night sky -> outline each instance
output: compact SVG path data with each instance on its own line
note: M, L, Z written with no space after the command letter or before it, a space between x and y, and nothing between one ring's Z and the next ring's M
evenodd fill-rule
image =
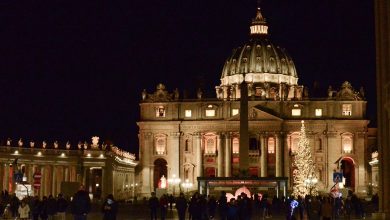
M114 1L70 1L66 0L32 1L1 0L0 6L0 137L3 141L10 136L15 142L21 137L26 141L71 141L74 145L79 141L90 140L91 136L96 135L132 152L138 152L137 123L139 116L139 104L141 91L145 87L150 94L161 81L171 91L176 88L193 93L201 86L211 98L215 96L214 87L220 83L219 79L224 62L234 48L241 45L248 40L250 20L256 15L256 0L224 1L197 0L187 1L140 1L136 0ZM364 85L368 102L368 116L374 127L376 118L375 69L375 55L373 2L368 0L319 1L305 0L264 0L261 5L262 11L268 22L270 37L274 43L286 49L294 60L299 76L299 83L311 87L310 94L325 97L328 84L338 89L346 79L357 89ZM317 82L317 91L312 87Z

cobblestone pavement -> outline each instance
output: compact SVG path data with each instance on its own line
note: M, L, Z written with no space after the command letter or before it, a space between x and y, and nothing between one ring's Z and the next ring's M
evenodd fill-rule
M145 205L120 204L118 212L117 220L146 220L150 219L149 214L149 208ZM88 220L97 220L102 219L102 215L100 211L100 207L98 205L94 205L92 212L88 216ZM178 220L177 213L174 207L172 210L168 209L166 220ZM272 219L279 220L286 219L284 211L280 210L280 212L275 212L272 217L265 219L268 220ZM263 219L259 213L255 213L251 220L261 220ZM73 219L71 215L67 214L66 220L71 220ZM338 218L338 220L342 220L347 218ZM364 219L371 219L369 216ZM254 212L258 212L260 210L254 210ZM159 212L158 214L158 219L160 219ZM350 218L354 220L359 218ZM188 220L188 212L186 218Z

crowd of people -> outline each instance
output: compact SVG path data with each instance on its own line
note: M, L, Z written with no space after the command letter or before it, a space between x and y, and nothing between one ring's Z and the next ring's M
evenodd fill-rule
M41 220L66 220L66 212L70 212L73 216L74 220L86 220L87 216L91 209L91 201L88 193L82 185L79 190L74 194L72 198L64 198L62 194L59 194L55 197L51 195L42 197L42 200L37 196L32 197L30 196L26 196L21 200L14 194L10 194L5 190L2 191L0 197L0 219ZM102 217L103 220L115 220L117 213L117 203L114 199L113 195L109 194L103 202L101 207Z
M68 205L68 201L64 198L63 198L62 194L58 194L56 198L51 195L47 196L49 197L43 196L41 200L38 196L32 197L28 196L19 201L15 194L10 194L5 190L1 192L0 201L0 215L5 219L31 219L36 220L40 219L44 220L49 219L54 219L54 216L60 216L56 218L60 220L65 219L65 213L67 209Z
M378 202L378 196L374 195L370 203L358 197L353 193L349 192L345 199L341 197L334 198L330 196L320 196L314 197L308 196L302 198L267 196L267 194L254 194L250 196L242 192L238 197L228 199L225 192L223 191L216 197L212 195L206 196L195 192L188 200L182 192L176 199L173 195L164 194L158 198L154 192L146 202L150 210L150 220L156 220L158 219L165 220L169 209L176 209L178 214L179 220L185 220L187 215L191 220L209 220L213 219L232 220L268 219L275 215L279 217L285 216L287 220L315 219L341 219L364 218L368 207L371 207L370 212L377 210ZM91 202L88 192L81 186L71 199L59 194L55 197L51 195L42 197L42 200L38 196L32 197L28 196L21 200L14 194L10 194L5 190L1 192L0 199L0 216L4 219L20 219L25 220L29 219L38 220L64 220L67 212L72 214L75 220L86 220L88 214L91 210ZM118 203L110 193L101 204L102 220L113 220L117 219Z
M158 199L155 193L153 192L148 202L151 220L161 219L165 220L168 208L172 209L172 203L176 203L179 220L184 220L187 212L190 220L204 220L215 219L228 220L239 220L262 219L271 218L273 214L277 215L279 218L285 216L286 220L319 219L338 219L365 218L367 208L371 206L374 212L377 205L377 198L374 194L372 201L369 203L350 192L344 200L342 197L333 198L332 196L318 196L314 197L308 196L304 198L282 197L280 199L275 196L271 197L259 194L255 194L249 198L244 192L236 198L232 198L228 201L226 193L222 191L219 197L201 195L197 191L187 200L182 192L176 199L167 199L173 196L163 195Z

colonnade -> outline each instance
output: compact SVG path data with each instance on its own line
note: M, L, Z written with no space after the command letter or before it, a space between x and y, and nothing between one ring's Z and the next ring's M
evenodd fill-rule
M22 169L25 180L29 184L31 184L33 189L34 179L34 173L40 170L41 176L41 187L33 191L35 195L43 196L47 196L51 194L54 196L61 192L61 182L75 182L79 180L76 173L77 165L47 165L27 164L18 164L18 169ZM16 185L13 178L15 171L14 165L7 163L0 163L0 191L5 190L11 193L15 191Z

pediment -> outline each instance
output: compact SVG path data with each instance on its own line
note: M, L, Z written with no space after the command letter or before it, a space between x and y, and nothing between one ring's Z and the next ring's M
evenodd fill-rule
M266 108L261 106L253 106L255 107L250 107L248 110L248 120L252 121L265 120L275 120L282 121L283 119L279 117L277 112L275 112L271 109ZM231 117L229 120L240 120L240 114L238 114L236 115Z

